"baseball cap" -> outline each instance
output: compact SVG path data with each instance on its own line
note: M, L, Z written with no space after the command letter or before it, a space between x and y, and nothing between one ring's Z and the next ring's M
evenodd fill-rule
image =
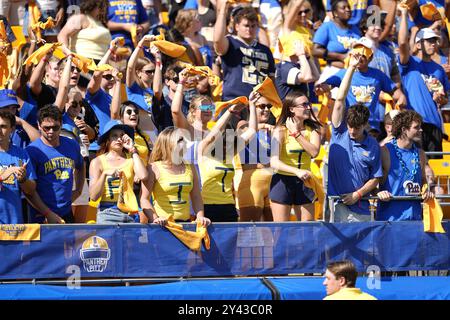
M17 99L17 95L16 95L15 91L8 89L4 89L0 90L0 108L9 107L7 106L14 105L19 106Z
M424 28L420 30L419 30L416 35L415 40L416 43L422 40L434 38L439 38L439 36L436 32L429 28Z
M373 50L374 44L372 40L366 37L361 37L360 39L353 43L353 52L357 52L362 54L367 58L369 59L373 54Z

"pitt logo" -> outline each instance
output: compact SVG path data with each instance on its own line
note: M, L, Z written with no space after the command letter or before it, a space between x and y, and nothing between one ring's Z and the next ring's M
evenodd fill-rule
M83 262L84 269L88 272L103 272L106 268L111 255L111 251L106 240L98 236L92 236L87 239L83 242L82 247L80 251L80 257Z
M352 93L355 97L358 103L371 103L372 101L372 95L374 95L375 91L375 87L369 86L352 86Z
M356 39L351 37L341 36L337 36L337 40L342 44L345 49L349 49L352 48L353 43L357 40Z
M0 230L5 233L12 237L17 237L17 236L25 231L26 227L25 225L20 225L22 224L16 225L11 224L8 224L4 225L0 225Z
M420 187L419 183L414 182L409 180L407 180L403 183L403 187L406 195L420 195L421 191L421 187Z
M65 180L69 179L69 173L66 171L56 170L54 173L57 180Z

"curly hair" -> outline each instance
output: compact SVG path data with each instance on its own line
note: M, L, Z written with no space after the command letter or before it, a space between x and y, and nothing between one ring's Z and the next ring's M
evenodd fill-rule
M403 132L403 129L408 129L412 126L413 122L418 122L416 123L422 124L423 119L421 115L416 112L412 110L404 110L395 116L392 122L392 135L396 138L400 138Z
M348 109L346 121L348 126L352 128L359 128L366 125L368 122L370 114L370 112L368 108L362 104L355 104Z
M174 28L178 30L179 32L183 33L191 26L192 22L196 19L198 19L198 10L189 9L187 10L180 10L176 16Z
M108 2L104 0L82 0L80 4L80 12L84 14L88 14L97 8L103 8L108 5Z

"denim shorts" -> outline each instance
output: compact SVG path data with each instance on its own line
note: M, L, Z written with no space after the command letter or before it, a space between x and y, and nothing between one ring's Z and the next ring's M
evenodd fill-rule
M315 198L315 195L312 189L305 187L303 181L296 176L290 176L279 174L274 174L271 181L269 197L271 201L282 204L289 205L300 205L309 204L313 202Z
M118 208L107 208L98 212L97 217L97 224L106 224L127 223L133 223L135 222L133 217L120 211Z

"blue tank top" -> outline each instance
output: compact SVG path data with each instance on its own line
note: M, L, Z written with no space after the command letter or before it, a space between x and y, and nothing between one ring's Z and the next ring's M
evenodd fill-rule
M211 48L207 45L205 45L201 47L200 46L199 50L202 56L203 63L207 66L211 68L212 68L213 60L213 54Z
M240 151L240 158L241 164L255 164L259 163L265 165L270 163L271 143L271 139L269 131L264 129L262 130L258 130L254 138L249 141L244 150Z
M380 185L380 190L387 190L394 196L421 195L422 173L420 163L420 157L419 150L415 144L412 149L405 149L397 148L406 169L404 169L397 155L396 148L393 144L394 140L386 144L388 150L390 155L390 167L386 181ZM422 210L420 201L392 201L386 202L378 201L377 220L390 221L421 220ZM413 175L414 168L418 171ZM415 164L418 160L418 165Z

